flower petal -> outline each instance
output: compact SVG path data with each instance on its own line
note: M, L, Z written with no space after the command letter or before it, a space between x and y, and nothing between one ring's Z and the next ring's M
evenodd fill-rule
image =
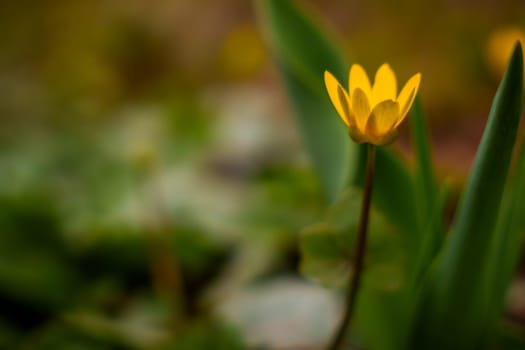
M386 100L396 100L397 88L397 82L395 74L389 65L385 63L377 70L374 81L374 84L372 88L372 105L374 106Z
M329 72L325 70L324 77L325 85L329 95L331 101L339 115L346 125L350 125L353 121L353 118L350 113L349 104L348 100L349 100L348 94L344 90L335 77Z
M367 142L369 142L369 141L368 137L361 132L358 128L354 126L350 126L348 129L348 132L353 141L359 144Z
M399 116L399 107L398 103L392 100L386 100L375 106L365 127L365 134L369 136L373 140L377 141L385 138L390 133L395 130L395 124Z
M360 130L364 130L366 124L370 114L370 105L367 97L364 91L360 87L353 90L351 98L351 105L352 113L355 117L357 126Z
M365 71L361 65L357 64L353 64L350 70L349 75L349 93L352 94L355 89L358 88L362 89L364 93L369 97L371 93L371 85L368 77Z
M418 89L421 79L421 74L417 73L409 79L401 91L397 100L399 104L401 110L400 112L399 119L396 123L396 126L400 124L404 119L411 107L417 94Z
M396 128L395 128L391 130L391 131L379 138L374 139L372 143L378 146L383 146L392 143L397 138L398 134L398 132Z
M339 85L338 88L338 94L341 105L345 115L347 118L347 124L348 126L357 124L356 123L355 118L351 110L349 105L350 101L349 102L350 99L348 95L341 85Z

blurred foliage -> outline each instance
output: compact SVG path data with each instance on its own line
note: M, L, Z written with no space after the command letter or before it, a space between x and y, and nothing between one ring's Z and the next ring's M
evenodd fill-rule
M349 190L344 192L337 202L325 214L324 220L306 228L302 231L300 240L301 256L301 270L303 274L330 287L345 287L351 273L355 242L356 236L352 233L356 232L361 198L361 191ZM371 217L370 239L367 254L365 283L372 285L377 289L396 290L405 282L406 258L402 253L405 245L403 238L391 225L387 225L384 220L378 212L372 212Z
M217 131L204 119L208 106L193 99L163 102L162 108L136 104L118 112L112 120L99 123L95 131L83 124L57 128L17 129L16 134L6 137L0 159L0 225L2 232L0 236L0 347L39 349L169 349L173 348L206 349L211 347L229 349L244 348L242 335L229 325L217 308L235 291L241 290L257 279L294 271L295 232L320 214L322 199L312 174L293 158L289 164L270 154L258 154L265 160L250 166L242 157L226 159L218 153L207 152L218 144L213 136ZM219 291L231 288L227 295Z

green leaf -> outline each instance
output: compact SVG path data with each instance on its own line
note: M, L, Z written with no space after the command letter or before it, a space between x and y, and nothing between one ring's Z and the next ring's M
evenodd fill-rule
M498 335L498 349L505 350L520 350L525 349L525 335L522 331L521 326L517 325L505 324L505 322L501 322L497 327Z
M487 304L489 300L487 285L488 257L490 253L495 231L496 224L515 140L521 112L523 81L523 62L521 45L517 44L493 102L488 121L464 194L458 209L450 238L444 248L441 262L423 308L416 332L416 349L480 349L485 347Z
M410 114L411 132L412 147L414 151L416 167L415 178L415 184L418 214L421 228L426 228L434 214L436 205L438 204L438 194L435 175L434 174L430 142L425 119L420 99L418 95L415 100L414 105ZM435 235L442 234L442 227L436 227L436 231L431 234Z
M417 95L410 115L412 147L414 151L416 168L415 175L415 192L419 224L420 240L418 240L416 265L414 264L413 274L414 282L418 282L422 275L428 268L441 246L443 240L444 232L442 220L442 212L449 192L446 187L438 195L437 182L434 174L430 142L425 119L423 112L420 98Z
M423 278L429 270L436 257L440 251L444 238L443 225L443 211L445 207L451 191L451 187L449 184L445 183L438 195L437 202L432 209L433 211L429 213L428 221L422 230L423 236L417 255L412 273L412 287L417 291Z
M420 239L420 235L417 218L414 214L416 212L415 201L415 195L412 177L404 163L397 157L393 153L382 147L378 147L376 157L376 162L374 183L373 206L382 213L387 221L397 226L406 237L405 255L412 256L414 255ZM357 183L361 185L364 179L364 171L361 171ZM366 157L362 157L362 162L358 169L365 169L365 165Z
M61 234L55 212L52 208L52 203L47 196L34 195L17 198L0 196L0 225L2 229L0 237L0 294L5 301L20 305L26 305L28 310L33 310L37 313L45 312L47 313L67 307L75 298L83 282L71 262L71 257Z
M345 257L348 251L341 242L341 235L331 226L324 224L317 224L306 229L301 233L300 242L301 259L300 268L301 273L315 281L326 286L341 288L345 286L349 277L350 266L349 261L349 257Z
M410 324L409 319L413 306L413 300L410 299L406 289L396 290L395 292L382 290L372 290L365 285L359 296L360 300L355 314L356 320L356 327L366 340L366 349L383 350L403 350L407 349L406 343L407 339L406 334L409 334L409 328ZM361 325L367 325L363 328Z
M348 182L352 162L357 146L350 143L345 127L332 106L324 87L323 72L328 69L341 81L345 81L346 75L345 64L339 53L316 27L288 0L256 0L259 17L272 51L285 79L286 86L291 97L304 142L328 199L332 202Z
M505 301L506 293L515 273L519 258L523 246L525 227L525 219L523 215L525 211L525 142L519 152L517 173L515 174L505 192L505 197L502 212L499 218L492 250L491 254L488 258L488 264L491 268L489 271L489 281L488 285L490 298L491 312L488 317L496 322L503 311Z
M300 236L301 264L301 272L308 277L330 287L346 287L351 274L354 250L361 200L361 191L349 190L344 192L335 204L327 211L323 220L303 230ZM373 290L393 291L398 289L404 284L406 260L401 248L404 244L403 237L376 211L372 211L364 279L364 285Z

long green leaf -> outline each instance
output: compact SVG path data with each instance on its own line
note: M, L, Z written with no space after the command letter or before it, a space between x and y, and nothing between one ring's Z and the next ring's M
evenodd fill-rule
M422 108L419 94L414 101L414 105L410 113L410 119L412 147L414 152L416 168L415 175L415 185L420 223L420 228L424 230L428 226L430 219L435 211L435 207L438 202L438 195L436 178L434 174L430 141L425 118ZM439 226L434 234L441 234Z
M413 270L413 282L418 281L423 272L427 270L435 255L439 251L443 238L443 233L442 212L448 191L444 190L441 194L438 194L436 178L434 174L429 135L427 129L425 118L423 112L420 98L417 95L410 116L412 147L414 151L416 168L415 175L415 186L417 209L419 224L420 239L417 246L417 258Z
M488 311L487 278L488 262L496 224L516 136L521 111L523 76L523 62L521 45L517 44L493 102L489 117L464 194L457 213L450 238L444 248L441 264L438 269L426 304L428 308L423 308L418 330L416 334L416 349L481 349L485 347L486 318Z
M525 211L525 142L520 149L518 160L518 167L517 172L513 178L505 193L505 206L499 218L493 247L492 254L488 257L490 269L489 274L489 282L488 286L489 290L491 311L487 317L496 324L503 310L506 293L514 275L523 245L525 228L525 218L523 214Z
M414 105L410 113L410 119L412 147L414 151L416 167L416 189L418 193L418 202L420 214L423 222L421 226L425 226L425 222L428 218L437 200L437 192L436 181L433 169L430 142L425 119L422 108L421 101L418 94L414 102Z
M379 148L376 157L376 170L374 184L373 204L387 217L390 222L400 228L406 236L407 249L407 253L412 256L416 252L416 248L420 239L419 234L417 218L414 214L416 212L415 201L415 194L412 177L404 163L400 159L384 148Z
M407 350L407 334L409 332L412 303L406 289L387 292L379 290L372 290L365 285L360 296L360 302L355 315L358 322L356 326L359 331L366 337L366 344L365 349L382 350ZM367 327L362 329L363 324Z
M284 76L288 91L291 96L304 142L328 199L333 201L348 182L351 168L355 170L352 163L357 147L350 143L344 126L331 105L324 87L323 72L329 69L340 81L345 81L346 73L345 64L337 50L313 24L288 0L256 0L257 9L266 35L275 58Z

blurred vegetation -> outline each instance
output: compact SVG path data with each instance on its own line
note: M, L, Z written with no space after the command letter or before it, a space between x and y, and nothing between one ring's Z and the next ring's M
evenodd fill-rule
M156 0L106 1L20 0L0 4L0 262L0 349L241 349L247 346L315 346L323 344L337 318L339 303L335 295L300 276L300 268L316 279L317 266L300 263L298 233L304 228L315 246L316 231L328 226L336 239L351 223L335 223L331 214L356 198L348 191L327 214L323 184L313 171L290 110L278 72L260 33L252 2L238 0L189 2ZM472 158L494 90L503 69L487 47L491 33L508 26L522 28L525 7L521 1L481 2L433 2L429 6L406 0L398 6L380 0L368 2L306 1L314 17L341 33L340 44L370 70L387 58L404 75L418 67L424 74L423 98L432 124L440 174L451 168L461 181ZM388 217L376 224L385 226L384 236L397 238L391 247L379 236L372 246L380 261L370 279L381 288L393 288L382 276L398 276L400 265L408 264L405 257L390 253L404 243ZM524 313L511 305L508 312L523 322ZM399 149L409 150L406 129Z

